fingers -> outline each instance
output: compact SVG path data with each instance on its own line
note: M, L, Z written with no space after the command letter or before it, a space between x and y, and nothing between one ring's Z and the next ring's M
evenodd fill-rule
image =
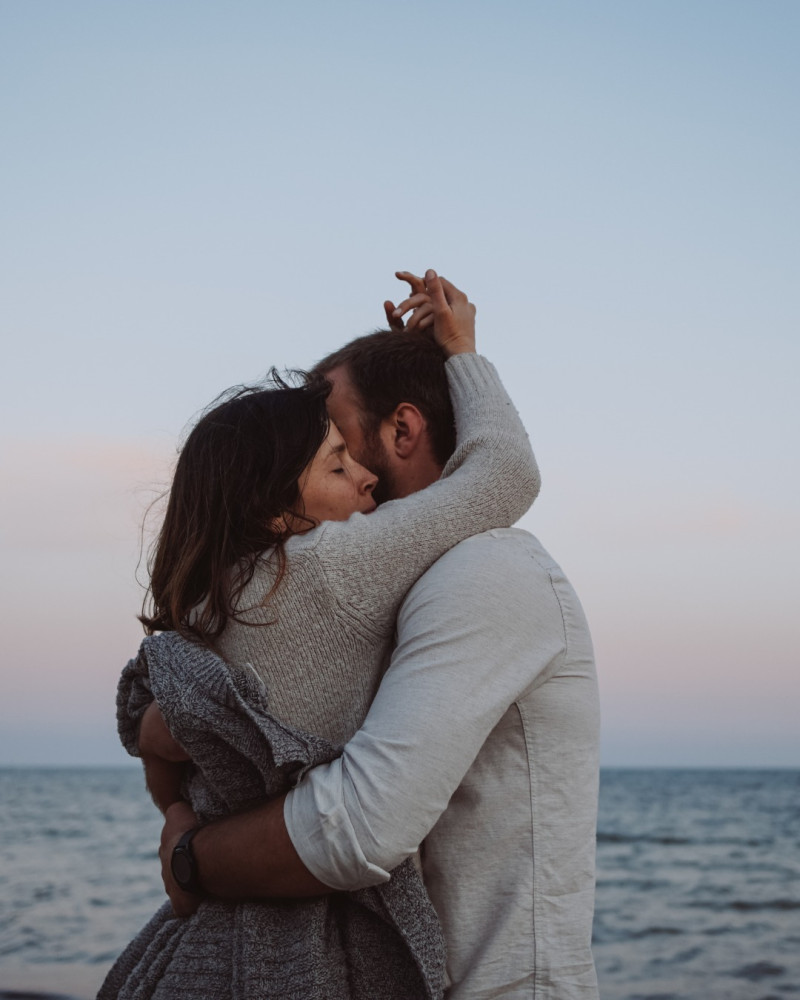
M425 293L425 283L423 278L408 271L398 271L394 273L398 279L405 281L410 285L412 294Z
M427 274L436 275L444 288L446 297L449 299L458 297L465 301L466 295L448 280L431 269L426 272L425 278L416 275L408 271L399 271L395 272L396 277L406 282L410 285L412 295L428 293L428 289L426 283Z
M430 298L428 294L424 293L415 294L400 303L393 311L393 316L397 318L401 317L408 312L415 310L425 305L430 303Z
M441 279L433 269L426 271L425 282L433 310L434 321L433 328L434 337L447 356L459 353L471 353L475 351L475 309L464 294L445 279Z
M440 276L439 279L445 292L446 299L453 310L457 309L465 316L471 316L473 323L477 311L475 305L471 302L466 294L446 279Z
M394 315L395 306L393 302L387 299L384 303L384 309L388 325L390 329L396 332L401 332L404 328L404 322L401 317Z
M384 304L384 309L389 327L396 332L420 330L427 328L433 323L433 310L429 298L426 294L421 302L415 295L415 301L407 300L396 308L392 302L387 300ZM400 317L410 310L411 314L406 322Z
M469 303L468 296L451 282L442 276L438 276L444 290L447 301L452 305L459 303ZM476 307L472 306L473 310Z
M461 314L470 313L474 319L475 309L468 300L466 295L448 280L440 276L430 268L423 278L408 271L396 271L396 277L408 283L410 287L411 295L396 306L389 300L383 303L388 324L392 330L420 331L432 327L438 317L440 325L444 321L449 326L455 320L451 312L455 307ZM452 339L449 335L445 335L448 341ZM404 323L403 316L407 317Z
M457 300L457 299L466 300L467 296L448 280L440 275L439 280L444 290L446 298L450 302Z
M433 307L434 314L437 315L449 311L449 306L442 281L434 270L430 269L426 271L425 280L425 285Z
M430 326L434 320L434 311L431 303L428 301L415 309L407 321L405 329L408 331L420 330Z
M398 271L394 273L397 278L408 283L410 287L411 295L397 306L388 300L384 302L384 309L389 327L394 331L407 331L420 330L430 327L433 322L433 311L430 305L430 299L426 289L424 278L409 271ZM410 312L411 314L405 322L402 317Z

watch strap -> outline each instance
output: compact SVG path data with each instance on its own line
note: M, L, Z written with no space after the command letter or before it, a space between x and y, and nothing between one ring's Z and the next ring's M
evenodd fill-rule
M197 894L201 892L197 862L191 844L194 837L201 827L197 826L183 833L173 849L171 859L171 870L176 882L183 891Z

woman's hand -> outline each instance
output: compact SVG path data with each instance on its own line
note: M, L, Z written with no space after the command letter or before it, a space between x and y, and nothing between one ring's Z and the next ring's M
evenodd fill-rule
M407 271L399 271L394 273L397 278L408 283L411 291L411 297L397 306L390 300L384 301L384 308L388 324L391 329L397 331L419 329L424 329L433 323L433 307L427 292L424 278ZM407 321L403 321L402 315L412 309L411 314ZM409 305L413 297L414 304Z
M181 800L181 793L186 761L190 760L189 756L171 735L157 703L152 701L141 718L138 740L138 747L144 767L146 784L156 806L164 813L173 804Z
M384 306L390 326L396 330L404 329L403 316L411 311L405 330L422 329L432 326L434 337L448 357L458 353L475 353L475 320L476 308L468 299L466 295L445 279L438 276L434 270L427 270L424 279L409 272L396 272L397 277L409 283L412 294L396 307L388 300Z
M155 700L148 705L141 719L138 740L138 747L140 754L144 757L155 756L171 762L184 762L190 760L189 756L172 736L156 701Z

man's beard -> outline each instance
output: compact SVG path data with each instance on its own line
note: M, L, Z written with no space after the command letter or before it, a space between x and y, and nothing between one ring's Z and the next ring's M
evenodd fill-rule
M364 448L362 453L357 457L357 461L378 477L378 482L372 493L373 500L379 505L398 496L397 486L390 468L388 452L377 430L364 434Z

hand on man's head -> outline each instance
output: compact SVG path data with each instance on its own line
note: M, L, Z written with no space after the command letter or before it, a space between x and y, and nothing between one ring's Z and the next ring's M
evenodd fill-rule
M475 353L475 321L476 309L465 294L430 268L423 278L406 271L396 272L396 276L410 285L412 294L395 308L389 300L383 304L390 327L395 330L423 330L432 326L434 338L448 357L460 353ZM404 326L403 316L412 313Z
M384 301L384 308L388 325L393 331L411 330L415 328L423 329L431 325L433 321L432 309L425 285L425 279L408 271L397 271L395 277L410 284L411 298L419 296L418 303L407 322L402 319L403 313L397 314L397 310L401 309L404 303L397 306L390 300Z

